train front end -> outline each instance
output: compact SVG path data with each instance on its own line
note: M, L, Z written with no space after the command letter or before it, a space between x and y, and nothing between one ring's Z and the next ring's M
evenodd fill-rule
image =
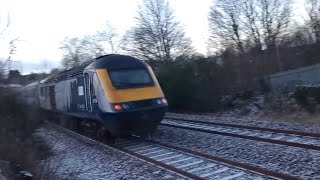
M99 83L95 83L98 89L96 90L98 97L96 97L98 106L101 112L100 114L100 118L103 123L105 128L114 136L120 136L132 134L143 135L154 132L163 118L167 110L168 104L166 100L159 84L150 66L143 62L135 58L128 56L115 55L111 56L108 56L94 63L96 76Z

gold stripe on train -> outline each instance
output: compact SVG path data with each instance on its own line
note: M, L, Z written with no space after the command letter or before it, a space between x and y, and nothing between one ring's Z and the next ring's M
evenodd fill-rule
M112 84L108 73L106 69L96 69L97 74L99 78L103 89L106 96L111 103L117 103L133 101L163 97L164 95L158 82L151 68L149 66L148 68L149 72L155 84L153 86L145 87L134 88L122 89L116 89Z

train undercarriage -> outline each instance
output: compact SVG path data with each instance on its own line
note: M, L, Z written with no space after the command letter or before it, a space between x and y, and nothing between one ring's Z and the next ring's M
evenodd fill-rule
M160 115L150 116L151 119L144 120L142 119L140 123L136 118L132 117L133 120L127 118L115 121L117 123L112 124L104 124L93 119L85 118L81 118L67 115L55 112L46 111L42 111L43 117L49 121L63 127L84 135L89 136L98 140L109 144L113 144L116 138L121 137L129 137L133 135L141 137L148 137L148 138L152 137L153 132L157 129L157 125L159 124L163 117L165 113L160 113ZM141 131L129 131L127 127L133 124L138 124ZM119 127L123 128L125 130L120 133ZM148 127L144 129L140 127L143 126ZM149 126L147 122L151 122ZM128 124L129 120L132 122ZM122 123L118 123L118 122L122 121Z

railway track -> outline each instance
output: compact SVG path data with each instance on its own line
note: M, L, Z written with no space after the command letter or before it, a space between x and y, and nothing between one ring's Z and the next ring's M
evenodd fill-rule
M297 177L291 176L259 167L253 166L243 163L206 154L176 146L165 144L151 140L141 139L143 138L117 139L114 145L107 145L90 138L56 125L53 125L57 128L71 136L98 146L110 148L124 153L142 160L148 163L153 164L162 168L181 175L182 177L190 179L221 179L225 180L234 179L300 179Z
M285 130L266 128L249 126L228 124L211 122L194 120L189 120L174 118L167 118L162 121L161 125L171 127L184 129L197 131L221 135L259 141L288 146L320 151L320 134Z

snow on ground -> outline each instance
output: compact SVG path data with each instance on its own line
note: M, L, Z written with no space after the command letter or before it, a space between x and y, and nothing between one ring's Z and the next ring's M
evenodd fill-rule
M320 179L320 151L315 151L268 143L244 139L206 133L187 130L169 127L160 126L156 134L154 134L153 139L161 142L192 149L198 151L242 162L248 163L252 165L263 167L278 172L280 172L300 177L304 179Z
M35 137L43 139L51 148L52 152L52 156L42 162L43 167L54 174L56 176L63 179L75 179L80 180L93 179L98 180L106 179L110 180L115 179L181 179L186 179L171 172L169 172L154 165L148 164L143 161L110 148L103 147L78 138L76 139L67 135L51 127L47 126L40 129L35 133Z
M264 127L278 129L282 129L299 131L306 132L313 132L320 133L320 126L316 125L310 125L298 123L289 122L285 122L281 121L279 122L267 120L256 116L248 116L238 117L233 113L226 113L218 115L213 114L211 115L195 115L187 114L171 113L167 113L166 116L167 117L179 118L193 120L209 121L222 123L226 123L251 126Z

